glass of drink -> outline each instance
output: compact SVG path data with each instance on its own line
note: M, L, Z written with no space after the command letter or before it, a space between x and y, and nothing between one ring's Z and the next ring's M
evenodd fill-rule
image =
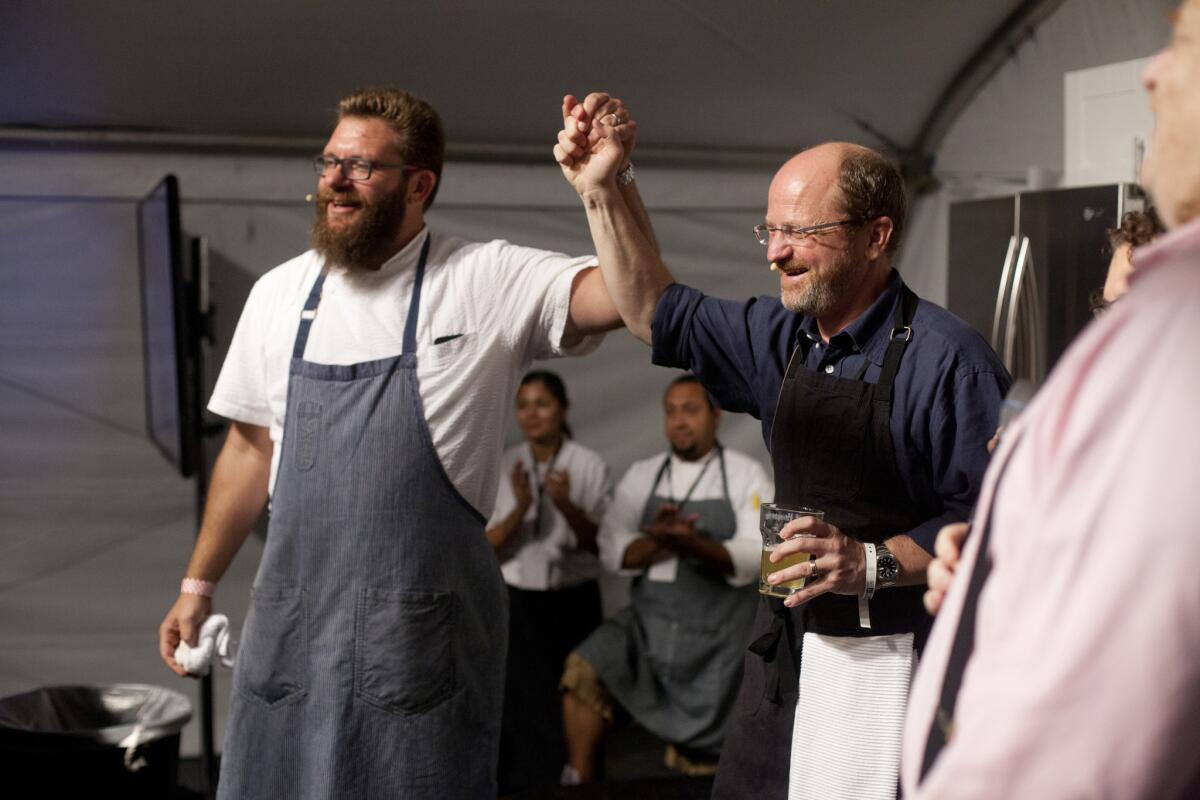
M761 561L759 590L760 594L774 597L785 598L801 590L805 585L807 578L801 578L772 585L768 581L769 575L782 569L811 560L816 556L801 552L790 555L776 562L771 562L769 558L774 549L784 541L780 536L780 532L787 523L796 518L810 516L824 520L824 511L800 506L789 507L770 503L761 503L760 508L760 529L763 545Z

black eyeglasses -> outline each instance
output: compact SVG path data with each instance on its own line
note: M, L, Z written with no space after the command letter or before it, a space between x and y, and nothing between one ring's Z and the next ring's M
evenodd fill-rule
M817 234L831 230L839 227L856 225L866 221L859 219L847 219L838 221L823 223L805 227L786 226L773 226L762 224L755 226L753 230L756 238L759 243L765 246L769 244L772 234L777 232L782 234L784 241L790 245L800 245Z
M360 182L368 180L375 169L386 168L402 168L406 171L418 171L421 167L387 163L368 160L359 157L341 158L329 155L318 155L313 158L313 166L318 175L323 177L331 169L340 169L345 177L352 181Z

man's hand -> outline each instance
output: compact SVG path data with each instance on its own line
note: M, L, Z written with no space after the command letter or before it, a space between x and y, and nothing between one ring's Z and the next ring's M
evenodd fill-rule
M197 644L200 627L211 612L212 605L211 598L199 595L182 593L179 597L161 624L159 629L160 655L168 667L177 674L186 677L189 673L174 659L174 652L182 640L192 646Z
M785 541L774 549L770 557L771 562L778 562L787 556L802 553L816 555L816 560L788 567L771 574L768 581L772 584L811 577L815 567L816 577L808 582L804 589L784 600L785 606L794 607L825 593L861 595L865 587L865 550L861 543L845 535L835 526L813 517L801 517L788 522L779 534Z
M930 614L938 613L955 573L960 558L962 545L969 530L968 523L955 523L945 526L940 530L935 543L935 558L930 563L927 569L928 589L924 595L924 605Z
M654 523L642 531L650 536L663 547L673 551L677 551L686 544L688 540L694 540L698 535L695 525L699 518L696 514L681 516L677 507L668 504L659 507Z
M528 471L520 460L514 463L511 473L512 486L517 507L523 510L528 509L534 500Z
M581 194L614 181L617 173L627 165L636 141L636 124L621 101L604 93L591 93L581 103L572 95L565 95L562 106L563 126L554 149L554 154L568 182Z

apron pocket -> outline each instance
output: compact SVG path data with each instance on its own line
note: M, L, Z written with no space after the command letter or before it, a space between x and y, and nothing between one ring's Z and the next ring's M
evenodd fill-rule
M306 625L303 590L297 587L281 587L263 586L252 589L251 607L243 631L244 639L239 649L233 687L242 695L268 707L276 707L300 698L305 694L304 678L307 664Z
M453 647L456 611L454 594L447 592L368 589L361 589L356 617L355 648L355 693L358 698L372 705L394 713L420 713L430 710L450 696L455 689L455 660Z

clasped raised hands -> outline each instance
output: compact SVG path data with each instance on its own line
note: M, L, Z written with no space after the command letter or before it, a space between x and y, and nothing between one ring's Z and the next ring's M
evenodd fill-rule
M563 128L559 132L554 154L567 180L581 195L591 190L614 184L617 174L627 166L636 141L637 125L622 101L605 93L590 93L581 103L574 95L565 95L562 106Z

